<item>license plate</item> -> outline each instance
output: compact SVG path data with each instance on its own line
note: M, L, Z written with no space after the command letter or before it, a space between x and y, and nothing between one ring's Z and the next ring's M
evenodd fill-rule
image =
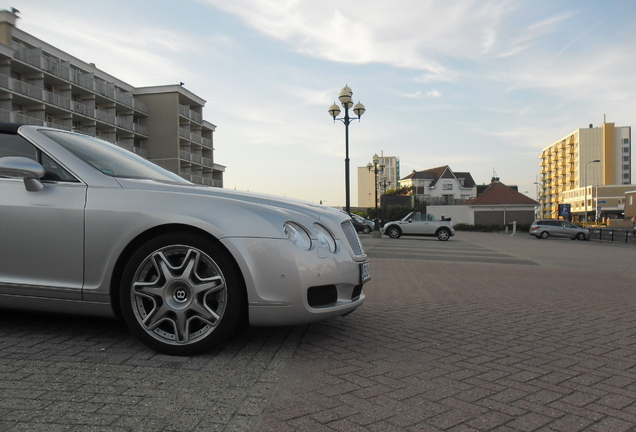
M371 278L371 273L370 262L367 262L360 264L360 283L364 283L370 280Z

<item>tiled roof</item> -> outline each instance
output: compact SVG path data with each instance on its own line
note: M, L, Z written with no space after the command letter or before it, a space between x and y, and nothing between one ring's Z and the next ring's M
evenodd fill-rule
M472 176L469 172L454 172L455 176L459 179L464 179L464 181L463 186L469 188L476 186L476 184Z
M471 205L492 205L515 204L520 205L524 204L529 205L538 205L538 202L515 190L498 181L494 181L480 196L466 201L462 204Z
M444 166L438 167L422 171L414 171L410 174L401 180L414 179L422 179L433 180L430 185L434 187L440 178L448 178L463 179L463 187L470 188L474 187L476 185L473 178L469 172L453 172L448 165Z

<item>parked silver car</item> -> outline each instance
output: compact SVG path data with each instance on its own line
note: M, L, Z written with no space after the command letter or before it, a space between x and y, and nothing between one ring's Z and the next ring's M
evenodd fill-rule
M50 128L0 123L0 307L106 316L121 316L132 331L143 343L166 354L187 355L201 352L230 338L246 321L254 325L293 325L344 315L359 307L364 302L363 284L370 279L369 261L348 216L328 207L258 195L194 185L140 157L100 139Z
M380 231L391 238L398 238L404 235L435 236L441 241L446 241L456 234L450 219L436 220L435 215L417 212L411 212L402 219L398 221L387 222Z
M546 239L551 236L556 237L566 237L575 240L589 240L590 236L590 231L587 229L563 220L546 219L542 220L534 220L530 227L529 234L534 236L537 238Z

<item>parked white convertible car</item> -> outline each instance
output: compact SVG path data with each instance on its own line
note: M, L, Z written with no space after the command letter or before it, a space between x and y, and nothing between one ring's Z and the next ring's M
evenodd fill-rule
M197 354L229 339L246 321L254 325L293 325L346 315L364 302L363 284L370 279L369 261L348 215L320 205L194 185L132 153L97 138L45 127L0 124L0 308L123 317L131 331L147 345L163 353L182 355Z

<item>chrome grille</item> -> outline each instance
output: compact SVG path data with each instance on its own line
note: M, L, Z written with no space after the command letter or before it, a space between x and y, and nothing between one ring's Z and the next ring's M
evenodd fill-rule
M360 240L351 220L347 220L342 223L341 226L347 240L353 251L356 256L361 256L365 254L364 250L360 241Z

